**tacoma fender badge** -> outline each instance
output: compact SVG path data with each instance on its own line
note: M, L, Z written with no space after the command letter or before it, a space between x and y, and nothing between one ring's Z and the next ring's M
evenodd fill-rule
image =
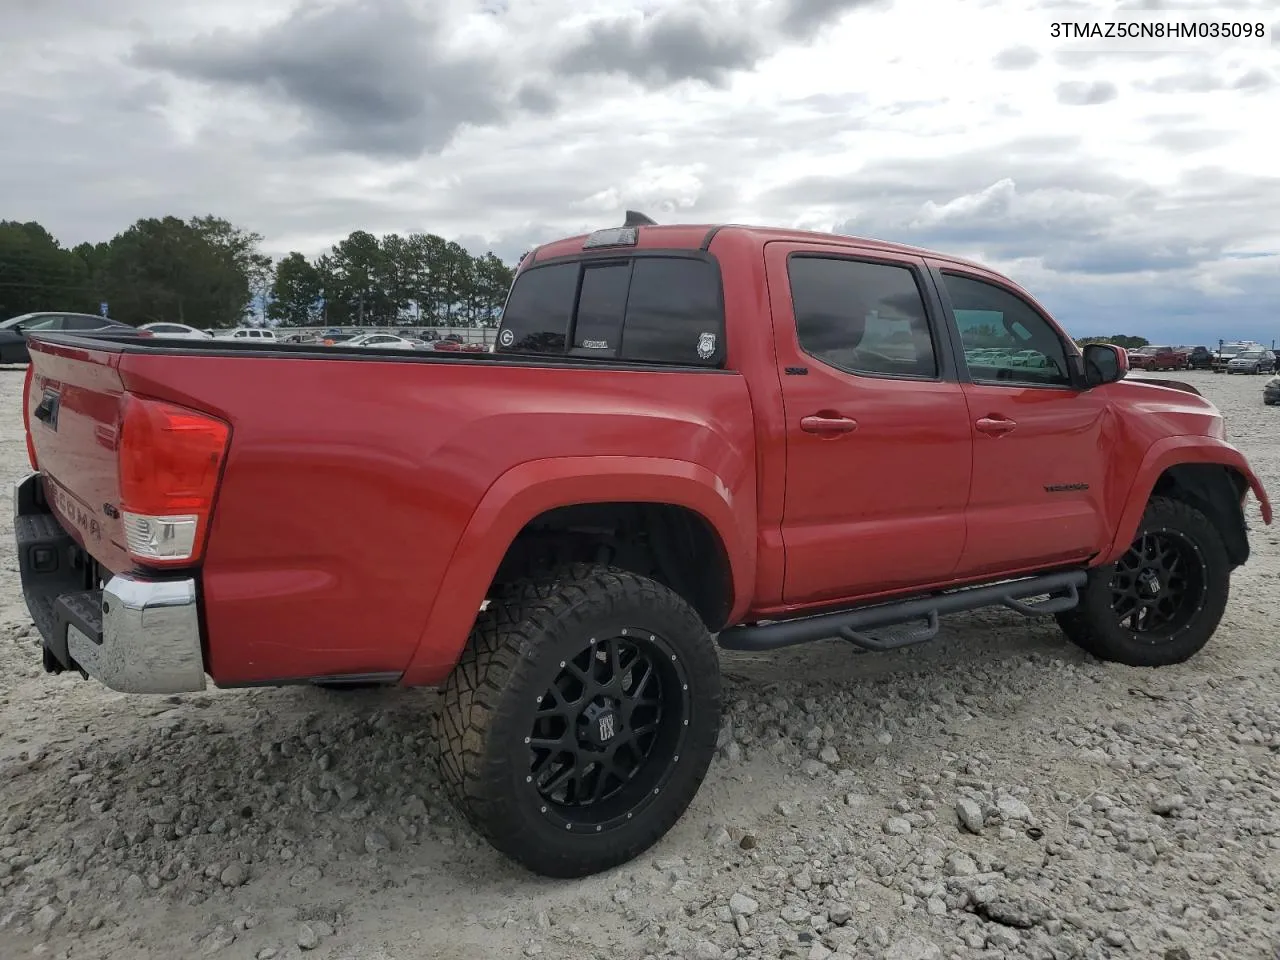
M1044 485L1044 491L1051 493L1081 491L1090 489L1088 483L1080 482L1076 483L1056 484Z

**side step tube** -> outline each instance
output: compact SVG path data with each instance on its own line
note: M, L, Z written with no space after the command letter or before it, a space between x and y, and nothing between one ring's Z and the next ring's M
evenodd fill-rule
M826 639L841 638L865 650L882 651L911 645L932 639L938 633L938 618L943 615L997 605L1003 605L1025 616L1036 616L1061 612L1075 607L1079 601L1079 590L1087 581L1086 570L1074 570L945 592L904 600L807 617L794 620L735 626L721 632L717 643L726 650L765 651ZM882 632L882 636L871 636L864 632L919 621L927 621L920 628ZM1049 598L1032 603L1029 599L1044 596Z

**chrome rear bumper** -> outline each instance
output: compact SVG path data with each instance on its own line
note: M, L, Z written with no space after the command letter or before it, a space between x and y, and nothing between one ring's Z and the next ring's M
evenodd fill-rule
M14 522L24 598L43 639L45 667L53 673L74 668L119 692L168 694L199 691L207 687L202 652L196 582L192 578L152 579L127 575L113 575L100 590L98 566L61 525L44 499L41 475L32 474L17 482L14 491Z

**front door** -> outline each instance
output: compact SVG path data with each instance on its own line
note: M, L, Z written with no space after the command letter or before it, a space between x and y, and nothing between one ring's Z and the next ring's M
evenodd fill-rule
M963 384L973 438L973 477L967 513L968 535L957 573L967 578L1001 574L1086 560L1109 540L1103 502L1107 459L1104 452L1110 438L1106 402L1101 393L1080 389L1072 380L1063 335L1029 300L994 279L941 262L932 262L938 285L958 330L969 380Z
M785 551L784 603L802 604L856 597L943 581L951 575L963 549L972 452L971 429L964 398L943 338L940 307L921 259L833 246L776 242L766 245L766 265L786 426L786 475L782 528Z

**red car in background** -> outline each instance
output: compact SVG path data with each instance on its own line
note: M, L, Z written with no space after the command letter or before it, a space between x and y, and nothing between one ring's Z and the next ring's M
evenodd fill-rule
M1186 368L1189 354L1185 348L1166 346L1147 346L1129 352L1129 362L1132 369L1149 370L1180 370Z

